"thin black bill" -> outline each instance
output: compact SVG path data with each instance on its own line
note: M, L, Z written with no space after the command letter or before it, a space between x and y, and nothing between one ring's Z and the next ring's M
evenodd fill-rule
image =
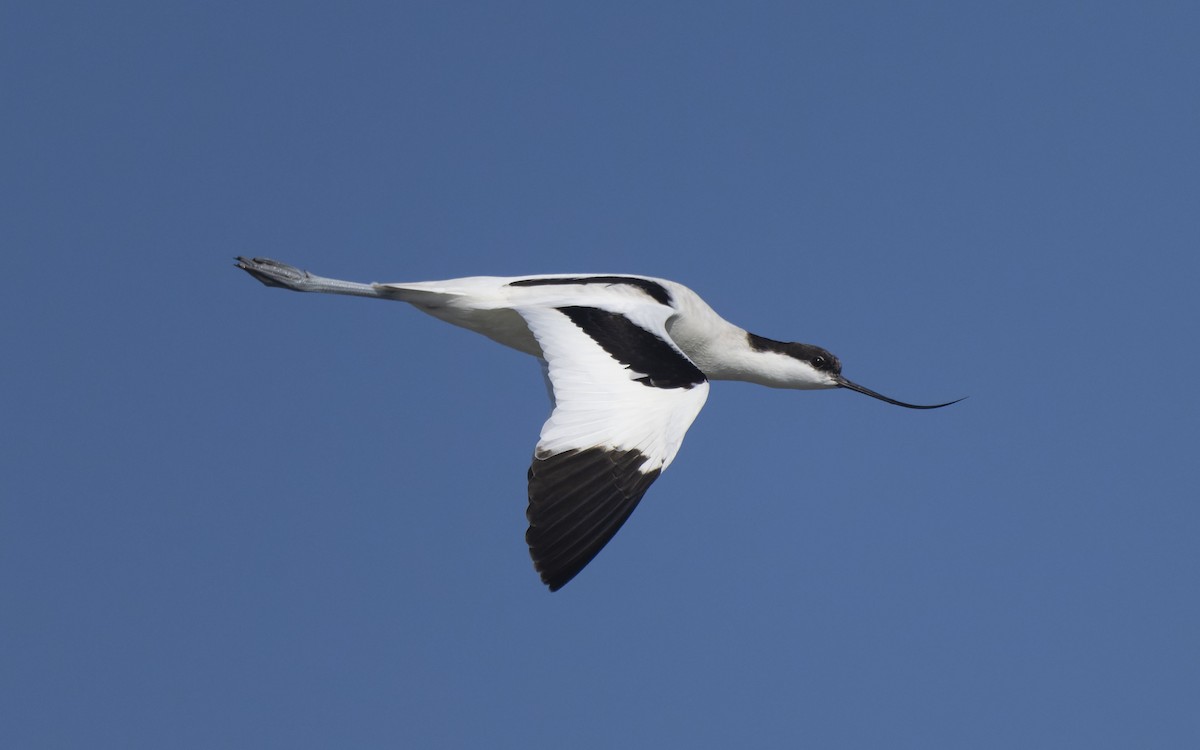
M934 409L948 406L963 400L962 398L944 403L932 405L922 405L912 404L896 400L873 391L855 383L839 375L837 379L839 386L851 390L861 393L884 402L903 407L913 409Z

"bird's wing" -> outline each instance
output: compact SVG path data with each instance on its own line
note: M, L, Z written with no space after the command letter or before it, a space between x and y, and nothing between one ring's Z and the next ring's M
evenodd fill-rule
M552 591L562 587L587 565L622 526L651 484L674 458L688 429L705 402L709 385L703 373L674 345L666 331L666 321L675 311L668 306L624 296L596 306L575 304L516 307L540 345L553 404L553 412L543 427L529 473L528 542L535 567Z

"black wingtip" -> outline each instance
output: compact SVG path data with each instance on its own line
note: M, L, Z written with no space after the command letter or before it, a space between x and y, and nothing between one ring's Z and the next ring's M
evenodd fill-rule
M619 451L591 448L569 451L533 461L529 474L529 495L527 541L535 569L551 592L560 590L586 567L622 527L660 471L642 472L646 457L637 450Z

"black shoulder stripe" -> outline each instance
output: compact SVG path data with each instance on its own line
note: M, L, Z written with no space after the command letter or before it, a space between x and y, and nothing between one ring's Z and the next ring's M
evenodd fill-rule
M534 459L529 471L529 504L527 510L528 528L526 538L535 567L544 582L553 591L560 589L584 568L614 536L631 514L660 471L640 472L647 457L635 450L619 451L592 448L565 452L543 459Z
M634 371L644 376L635 379L645 385L661 388L691 388L706 381L704 374L686 357L667 342L622 315L591 307L572 306L557 308L614 358Z
M567 277L524 279L510 282L510 286L570 285L575 284L585 285L590 284L618 284L636 287L661 304L671 306L671 296L668 290L662 285L650 280L641 278L621 276L593 276L591 277Z

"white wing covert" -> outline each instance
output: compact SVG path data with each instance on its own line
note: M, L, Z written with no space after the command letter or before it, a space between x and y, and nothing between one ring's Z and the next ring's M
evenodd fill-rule
M537 571L552 591L562 587L587 565L621 527L651 484L676 456L685 434L706 400L709 385L703 373L673 344L665 328L674 309L642 297L614 295L562 304L516 307L540 345L554 405L552 414L543 426L530 469L527 542Z

